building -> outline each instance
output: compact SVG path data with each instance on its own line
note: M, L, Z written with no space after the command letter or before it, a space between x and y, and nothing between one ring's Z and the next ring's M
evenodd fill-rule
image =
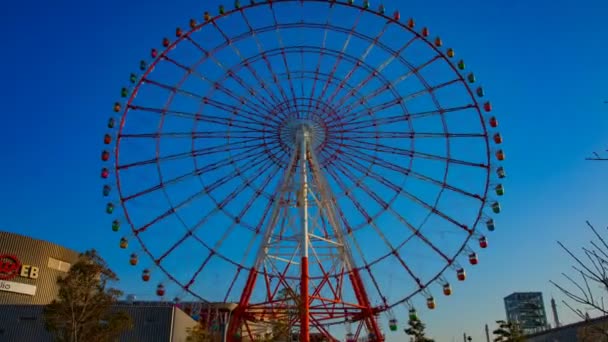
M516 292L504 298L507 321L517 323L525 334L530 334L542 331L548 329L548 325L546 315L543 298L541 292Z
M121 341L128 342L168 341L175 342L186 342L187 329L196 325L195 321L180 309L170 303L156 303L121 303L115 306L115 310L122 310L127 312L133 320L133 329L126 332L121 336ZM0 341L41 342L52 342L53 338L46 330L42 314L44 305L1 305L0 310Z
M44 305L49 303L56 297L58 290L56 282L58 277L66 274L70 267L78 258L78 253L74 251L55 244L16 234L0 231L0 305Z
M526 336L526 342L608 342L608 316L604 316L579 322L540 332Z
M52 341L51 335L46 331L42 314L44 306L50 303L56 298L58 291L57 278L65 275L78 258L79 253L55 244L12 233L0 231L0 341L41 342ZM114 309L126 311L132 317L134 328L122 335L121 341L135 342L160 341L182 342L186 339L187 329L196 325L196 321L172 303L124 301L117 304Z

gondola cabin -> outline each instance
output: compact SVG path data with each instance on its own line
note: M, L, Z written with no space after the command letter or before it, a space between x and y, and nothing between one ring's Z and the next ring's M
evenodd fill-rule
M121 108L121 104L118 102L116 102L113 107L114 112L120 112Z
M448 48L446 53L449 58L453 58L455 56L455 52L453 48Z
M108 185L104 185L102 192L102 193L104 197L110 196L109 195L111 191L111 187Z
M382 3L379 7L378 11L380 12L378 13L385 14L386 10L384 5Z
M114 220L112 223L112 231L117 232L120 230L120 225L121 225L119 220Z
M397 9L393 14L393 18L395 21L399 21L400 19L400 13Z
M489 101L484 103L484 110L487 112L491 112L492 110L492 106L491 101L490 103Z
M114 204L112 203L108 203L106 206L106 213L108 214L112 214L114 210Z
M389 321L389 329L392 331L397 331L398 327L398 324L397 319L393 318L392 317Z
M129 79L131 83L135 83L137 80L137 75L133 73L131 73ZM143 63L145 67L145 62L143 61L142 61L140 62L140 66L141 68L141 63L143 62Z
M430 33L430 30L426 27L424 27L421 31L422 36L424 37L428 37Z
M144 269L142 273L142 279L144 282L148 282L149 281L151 277L151 273L149 269Z
M461 268L457 270L457 279L460 281L464 281L466 278L466 273L464 269L462 268Z
M416 310L413 308L412 307L409 311L409 319L412 320L418 320L418 318Z
M128 96L128 89L126 87L122 87L124 88L121 88L121 97L123 97L123 98Z
M158 55L158 50L156 48L152 48L150 54L151 58L156 58Z
M503 196L505 192L504 186L502 184L498 184L495 188L495 191L498 196Z
M412 18L411 17L408 21L408 25L407 23L408 28L413 29L415 26L415 20Z
M106 150L104 150L103 152L102 150L101 159L103 161L108 161L110 158L110 152Z
M484 236L483 236L479 238L479 246L484 249L488 247L488 242L486 237Z
M483 97L485 94L485 92L483 88L482 87L478 87L476 90L476 93L478 97Z
M464 70L466 68L466 64L465 64L464 60L460 60L458 63L458 65L457 65L460 70Z
M496 117L491 117L489 120L489 124L492 128L496 128L498 126L498 122Z
M494 202L491 207L492 207L492 211L497 214L501 212L501 208L500 203L496 202Z
M368 0L364 0L363 3L363 8L368 9L370 6L370 1Z
M506 172L503 167L498 167L496 172L498 177L501 178L501 179L506 177Z
M502 144L503 140L503 139L500 133L495 133L493 137L494 142L497 144Z
M471 265L477 265L478 263L478 257L476 253L470 253L469 256L469 261Z
M163 47L165 47L165 48L169 47L170 43L170 40L168 38L164 38L162 42Z
M147 63L143 60L141 60L140 63L139 67L141 71L145 71L147 67Z
M160 284L157 287L156 292L157 296L161 296L160 297L164 296L165 292L165 288L164 285Z
M486 221L486 226L489 231L494 231L495 229L495 223L493 219L490 219Z
M133 266L137 265L138 263L138 256L134 253L133 252L130 256L129 263Z
M442 39L440 37L436 37L435 42L434 42L436 47L441 47L443 44Z
M450 284L448 283L447 283L443 285L443 294L446 296L450 296L452 293L452 289Z
M114 128L116 123L116 120L114 118L110 118L108 121L107 127L110 128Z
M224 5L219 5L218 10L220 15L224 15L225 13L225 9Z
M505 159L505 154L503 150L498 150L496 153L496 158L500 161L504 161Z
M128 240L124 237L120 239L119 247L122 249L126 249L128 246Z
M106 145L110 144L112 140L112 138L110 134L105 134L104 136L104 140L103 140Z
M436 308L436 304L434 299L433 297L429 297L427 300L427 307L432 310Z
M475 73L469 73L467 77L468 82L470 83L474 83L476 82L476 78L474 74Z

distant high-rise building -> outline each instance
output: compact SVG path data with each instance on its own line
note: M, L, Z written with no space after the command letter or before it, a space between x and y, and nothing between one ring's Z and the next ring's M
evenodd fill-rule
M516 292L504 298L505 308L508 321L518 324L525 334L529 334L545 330L548 328L546 313L543 298L541 292Z

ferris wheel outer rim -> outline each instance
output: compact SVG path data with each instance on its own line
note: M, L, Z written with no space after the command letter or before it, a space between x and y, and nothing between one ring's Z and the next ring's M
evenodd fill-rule
M329 3L330 6L341 5L354 8L380 16L398 25L423 41L441 57L459 77L459 79L464 86L473 102L479 118L482 124L486 149L486 183L479 212L469 234L458 251L454 255L453 261L448 264L420 289L402 300L391 305L388 309L407 301L421 291L426 289L444 274L446 270L456 264L455 260L468 246L469 241L476 231L480 221L484 214L484 209L487 204L489 187L491 180L492 159L491 155L490 136L480 104L465 78L452 61L427 38L399 21L369 8L364 8L356 5L338 1L310 0L304 0L308 2L320 2ZM153 71L155 66L160 62L167 51L172 50L188 36L206 25L213 23L216 19L255 7L268 5L272 7L272 3L291 2L305 2L302 0L276 0L265 2L258 2L227 11L222 15L213 17L209 20L198 24L172 42L148 65L145 71L136 83L122 112L120 123L115 144L115 161L114 170L116 174L116 181L117 189L125 218L135 233L135 229L124 203L123 199L118 172L121 134L129 108L143 82L144 78ZM167 277L185 290L186 286L173 277L170 272L158 263L155 267L159 267ZM134 234L142 249L155 261L154 257L147 248L145 243L138 234ZM243 269L242 265L227 258L221 258L236 266L238 270ZM188 288L188 292L197 297L204 300ZM446 190L443 186L441 191ZM216 255L222 257L220 253Z

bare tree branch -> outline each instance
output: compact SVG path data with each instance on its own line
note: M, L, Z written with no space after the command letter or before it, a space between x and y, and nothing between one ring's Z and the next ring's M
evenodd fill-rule
M567 253L574 262L572 268L578 275L576 279L562 272L563 277L566 278L568 286L560 285L553 281L549 281L570 301L575 303L604 315L608 315L607 311L604 304L604 297L597 293L596 284L603 291L608 291L608 244L605 239L589 221L585 222L594 234L594 238L587 247L582 247L581 250L584 257L579 257L563 244L558 241L558 245ZM571 303L563 302L570 310L583 319L587 319L587 311L584 312L580 309L573 307Z

